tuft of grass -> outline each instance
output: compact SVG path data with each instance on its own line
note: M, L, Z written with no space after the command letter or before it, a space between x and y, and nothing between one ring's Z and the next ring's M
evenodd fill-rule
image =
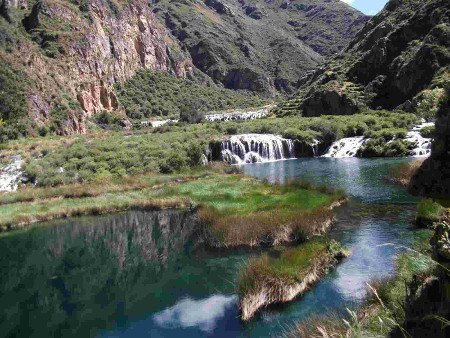
M329 267L335 264L341 259L349 255L348 251L339 243L321 238L317 238L293 248L278 248L260 256L249 260L240 273L237 283L237 291L240 300L241 316L243 320L249 320L260 308L271 304L291 301L299 294L303 293L325 273Z
M275 185L239 175L227 175L218 180L212 177L201 180L187 182L173 187L169 194L187 196L201 205L199 213L199 218L208 225L214 238L218 240L213 246L252 246L267 245L272 246L288 242L303 240L315 234L322 233L333 218L332 208L333 204L344 199L343 193L321 188L304 188L302 184L292 183L285 185Z
M369 294L365 304L356 311L348 310L349 315L343 319L333 314L328 314L323 316L313 317L309 320L301 322L293 329L286 333L285 337L333 337L386 337L395 329L402 333L407 337L410 336L403 327L406 316L406 308L407 304L429 279L437 265L429 255L431 251L429 241L432 235L432 231L427 229L416 230L416 241L414 245L414 249L408 248L409 250L399 255L396 261L396 274L393 278L380 280L376 279L367 284Z
M418 211L417 210L416 223L419 226L425 226L423 227L431 226L435 222L439 221L445 210L440 204L431 199L425 199L420 201L417 207Z

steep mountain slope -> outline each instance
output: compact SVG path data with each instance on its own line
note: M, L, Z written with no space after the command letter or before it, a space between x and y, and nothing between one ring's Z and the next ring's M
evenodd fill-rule
M322 63L324 58L344 48L368 18L339 0L229 0L154 0L155 6L154 11L180 43L190 54L194 63L197 67L216 81L224 84L226 88L251 90L273 95L276 90L291 91L294 83L309 70Z
M98 0L87 1L81 0L33 0L19 2L14 0L1 0L0 35L0 85L7 90L8 94L0 97L1 117L6 125L2 131L2 138L11 138L13 133L26 133L26 130L16 130L13 124L21 124L20 119L25 120L27 126L21 129L33 129L33 127L56 129L63 133L82 133L86 131L86 121L91 115L104 111L118 111L119 105L113 87L115 83L124 81L130 78L140 69L150 69L173 73L178 76L186 76L194 70L190 58L182 53L175 42L167 35L164 28L153 15L145 0L122 1Z
M145 0L0 0L0 141L36 133L44 134L56 132L61 134L86 133L89 119L95 114L109 112L125 127L131 126L115 90L142 70L159 71L209 86L208 92L217 87L219 97L222 84L233 89L247 89L273 95L276 88L289 90L290 84L305 72L323 61L323 57L332 53L347 43L349 38L354 35L366 17L337 0L298 1L253 1L249 3L242 1L196 0L157 1ZM144 109L138 114L146 117L156 115ZM239 93L235 101L243 102L248 100ZM227 101L233 102L233 93L226 92ZM211 76L217 83L218 87L212 83Z
M407 1L393 0L386 5L383 11L371 19L352 41L343 53L333 58L317 71L299 81L300 91L296 97L283 105L277 112L281 115L300 113L306 116L314 116L322 114L350 114L358 112L365 107L393 109L397 107L410 111L430 110L435 112L437 103L444 93L445 83L449 81L450 45L450 10L447 0L411 0Z

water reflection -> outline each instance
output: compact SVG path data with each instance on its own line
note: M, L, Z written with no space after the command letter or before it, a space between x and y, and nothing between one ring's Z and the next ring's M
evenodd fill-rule
M46 226L0 238L0 305L0 331L4 336L25 337L71 336L84 337L100 335L106 337L259 337L278 336L293 324L309 316L330 310L339 312L358 303L364 296L366 283L374 277L387 276L392 273L396 251L393 246L381 246L387 243L408 245L415 234L408 226L414 214L414 198L408 195L402 188L386 184L383 178L391 166L404 160L366 160L352 158L348 159L306 159L250 165L243 167L247 174L265 178L277 183L294 177L345 189L352 198L348 204L337 210L336 221L328 236L343 242L353 251L353 255L341 264L298 301L262 313L260 318L245 325L239 322L234 283L240 265L248 258L248 253L223 254L219 255L199 254L195 249L198 245L195 215L183 211L139 212L135 211L104 217L90 217L56 221Z
M164 279L186 258L195 243L190 240L197 228L194 215L188 212L170 210L158 212L146 212L136 211L103 217L89 217L55 222L24 232L9 235L0 239L0 264L2 273L0 277L0 331L5 336L91 336L100 328L109 327L114 321L118 324L126 322L127 318L155 306L159 309L158 301L162 298L170 302L177 299L177 295L161 295L161 291L167 283Z
M410 159L371 159L349 158L336 159L334 158L305 158L296 160L267 163L259 163L248 165L243 165L244 172L248 175L267 179L271 182L276 182L283 183L290 179L294 178L308 181L317 184L330 186L344 189L350 196L366 203L414 203L417 199L409 195L403 188L386 184L385 179L389 172L390 168L398 164L410 161Z
M154 321L161 327L170 328L178 328L197 327L202 331L210 333L215 329L218 320L224 317L226 311L229 307L237 305L237 296L213 295L212 296L201 300L194 300L190 298L185 298L178 302L173 306L158 313L153 316Z

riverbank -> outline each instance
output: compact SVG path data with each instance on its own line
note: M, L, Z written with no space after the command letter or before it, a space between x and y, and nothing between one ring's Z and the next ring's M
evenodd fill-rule
M111 181L107 184L81 184L69 185L52 188L37 188L0 195L0 227L3 232L25 227L33 223L66 217L92 214L96 215L133 209L156 210L173 208L180 209L194 209L198 211L198 218L205 226L206 236L211 246L216 247L275 245L286 242L301 240L313 234L323 231L330 223L333 217L331 209L344 200L344 193L297 183L285 185L274 185L238 174L226 174L226 167L219 168L207 167L181 175L153 175L132 177L122 181Z
M398 247L397 250L401 250L396 259L395 275L388 279L375 279L367 284L367 297L365 303L355 311L347 309L349 315L343 320L336 315L316 316L298 324L296 328L288 333L285 337L362 336L409 336L413 337L426 335L432 332L434 337L445 337L449 335L445 323L448 319L448 284L450 277L446 255L439 255L438 244L444 244L448 254L448 225L445 229L445 235L437 222L435 229L412 229L415 233L415 240L412 247ZM449 208L446 215L439 222L447 225ZM421 207L419 203L418 210L419 215ZM386 246L394 245L386 242Z
M251 259L243 269L237 281L241 317L242 321L248 321L262 308L273 304L290 302L306 291L326 273L330 267L335 265L350 254L342 245L337 242L323 239L315 239L293 248L274 250L257 258Z
M266 134L279 135L290 140L293 146L293 157L313 156L323 154L332 143L346 137L361 137L365 136L382 141L383 146L369 156L387 153L386 147L403 144L389 152L389 156L407 156L411 143L402 139L418 120L415 115L404 113L393 114L380 111L369 111L362 114L347 116L324 116L312 118L300 117L292 117L283 119L271 118L260 120L237 122L219 122L211 123L166 125L148 130L116 132L112 131L96 131L86 135L61 137L53 136L22 139L2 144L0 154L5 159L17 155L22 157L22 179L26 184L44 187L75 183L89 183L111 179L121 179L126 177L152 173L157 174L178 173L205 163L205 154L210 155L209 160L222 160L220 143L233 135L246 134ZM211 145L218 145L217 150Z

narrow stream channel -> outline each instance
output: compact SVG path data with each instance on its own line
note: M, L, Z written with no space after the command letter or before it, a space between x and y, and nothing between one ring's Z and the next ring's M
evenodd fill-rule
M0 236L0 332L6 336L27 337L33 336L170 337L270 337L283 333L298 321L326 311L344 312L346 307L356 307L365 295L365 283L374 278L387 277L393 273L395 256L399 249L383 244L409 245L414 238L414 230L410 228L417 200L400 187L386 183L384 177L392 167L409 159L343 159L317 158L244 165L245 174L280 182L295 178L344 189L351 198L350 202L337 210L337 220L328 236L341 241L354 253L306 294L295 302L263 313L251 323L244 325L239 321L233 283L239 267L251 254L243 252L232 254L206 254L195 251L195 215L181 211L147 212L136 211L100 217L86 217L55 221L29 230Z

